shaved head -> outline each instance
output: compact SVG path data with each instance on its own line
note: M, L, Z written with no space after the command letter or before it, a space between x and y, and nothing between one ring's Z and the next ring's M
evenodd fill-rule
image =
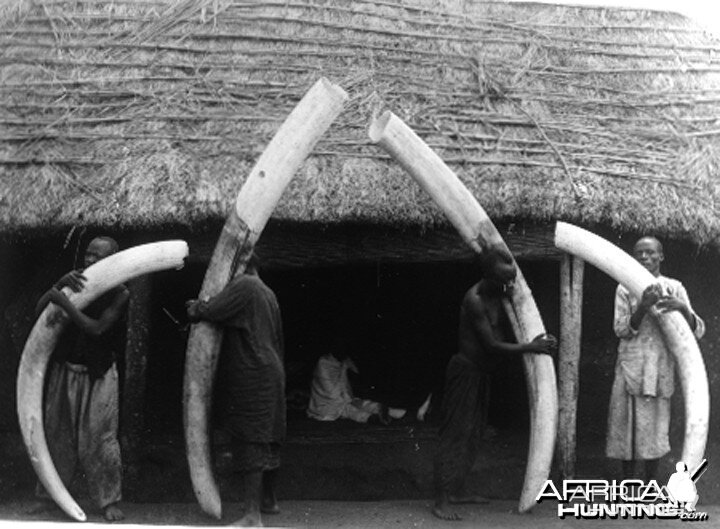
M655 245L656 251L663 255L663 246L661 242L657 238L653 236L644 236L636 242L635 247L637 247L642 243L647 244L651 244Z
M113 238L106 236L99 236L91 240L86 249L84 259L84 265L86 268L99 261L117 252L119 248L118 243Z
M99 236L95 238L94 237L93 241L100 241L106 243L111 254L115 253L119 250L119 246L116 240L111 237L107 236Z
M512 256L505 247L491 246L484 251L479 257L480 264L485 280L495 285L504 290L505 288L513 283L517 275L517 270Z
M486 249L479 257L481 267L484 273L490 273L495 268L500 265L505 265L514 266L512 256L505 248L493 246Z

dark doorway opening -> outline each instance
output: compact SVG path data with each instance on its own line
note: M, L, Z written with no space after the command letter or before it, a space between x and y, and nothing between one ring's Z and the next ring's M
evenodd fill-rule
M318 267L267 268L261 271L262 278L275 292L281 305L286 343L287 391L309 389L314 366L320 355L343 349L356 363L360 372L360 396L383 402L389 406L408 409L408 419L432 391L435 411L439 408L445 365L456 349L459 306L465 291L479 279L473 262L387 263ZM154 275L151 337L147 371L146 428L153 433L179 433L182 428L182 379L187 330L183 329L185 300L198 295L206 265L194 263L181 272L168 272ZM494 428L524 431L528 426L527 392L521 357L510 356L497 359L493 372L489 422ZM538 302L549 332L557 332L557 262L532 262L521 266ZM292 417L300 420L305 414L291 411Z

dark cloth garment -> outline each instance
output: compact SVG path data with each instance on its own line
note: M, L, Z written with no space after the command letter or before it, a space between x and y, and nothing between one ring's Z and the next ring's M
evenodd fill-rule
M489 381L486 373L470 360L459 354L455 354L450 360L446 369L444 394L441 409L442 416L439 431L439 442L435 462L435 485L438 492L456 493L460 490L478 455L487 416Z
M283 363L284 348L280 310L274 293L255 275L241 275L234 279L217 295L208 301L200 303L198 310L200 317L223 325L225 331L218 372L219 380L219 400L225 427L236 441L248 443L282 443L286 433L285 378Z
M280 451L281 447L280 443L257 443L237 442L233 444L233 456L234 470L239 473L261 472L274 470L280 467Z
M118 358L124 343L124 332L126 324L124 317L116 321L112 326L99 336L93 336L83 332L71 322L62 337L54 355L55 361L59 363L68 362L77 365L86 366L91 379L96 380L102 377ZM116 297L124 287L120 286L105 293L83 310L84 314L93 319L99 319L103 312L111 306Z

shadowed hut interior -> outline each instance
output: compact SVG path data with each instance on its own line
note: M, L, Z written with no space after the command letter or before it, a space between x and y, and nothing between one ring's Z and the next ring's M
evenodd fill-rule
M185 490L170 493L150 476L133 488L145 498L192 498L183 469L180 412L184 338L182 301L196 295L220 226L242 182L283 119L317 78L324 75L350 92L349 103L290 184L259 243L269 285L278 293L286 324L290 383L303 387L314 358L334 347L348 347L381 396L394 403L436 387L448 355L453 352L460 295L475 281L470 255L441 213L410 178L366 137L369 118L389 108L411 126L454 170L499 227L529 279L549 331L557 330L559 254L552 248L552 221L559 219L586 226L628 249L637 233L652 232L666 241L667 273L683 280L710 330L701 344L713 388L720 388L720 362L717 358L719 216L720 42L680 15L658 11L451 0L362 1L116 0L7 1L0 9L0 299L2 344L0 430L15 436L14 376L37 296L72 265L78 241L102 230L117 236L125 246L160 238L187 238L194 258L180 274L160 274L136 289L135 329L129 348L138 360L126 371L137 384L125 387L127 440L149 433L169 437L159 450L149 442L144 459L166 481L174 475ZM377 457L371 480L354 466L355 490L325 469L319 451L341 460L348 449L306 429L288 459L303 462L288 470L285 494L290 496L413 497L428 492L432 435L412 437L407 426L404 449L382 456L355 430L345 437L357 459ZM593 447L579 462L580 473L613 472L597 446L602 437L616 344L611 331L613 283L593 269L586 270L581 378L578 431L579 447ZM523 372L509 359L501 364L489 421L500 430L477 466L496 478L483 491L510 498L518 489L527 427ZM28 471L23 450L7 447L9 475ZM308 478L317 478L317 491L301 485ZM719 391L713 391L713 417L717 417ZM12 483L0 481L3 491L16 490ZM711 440L720 422L711 419Z
M447 359L456 351L459 308L464 292L479 279L477 266L467 260L446 262L381 262L336 266L264 267L260 274L276 293L282 310L286 347L287 392L289 396L295 395L289 413L291 436L294 424L306 422L299 428L305 430L314 425L331 435L343 429L334 425L325 426L304 417L313 370L319 357L328 353L344 353L352 358L360 372L354 387L356 395L383 403L391 407L406 409L409 413L402 425L412 424L417 410L430 393L434 394L433 414L437 412L442 394L442 376ZM147 423L154 432L181 431L182 363L187 336L183 311L184 301L197 293L204 274L203 265L191 265L181 274L164 273L153 280L152 302L154 306L147 379L157 381L148 391L145 410ZM498 358L496 371L498 396L491 416L502 425L527 430L527 397L520 358ZM557 285L557 263L533 266L530 276L547 302L548 328L557 329L557 309L552 303Z

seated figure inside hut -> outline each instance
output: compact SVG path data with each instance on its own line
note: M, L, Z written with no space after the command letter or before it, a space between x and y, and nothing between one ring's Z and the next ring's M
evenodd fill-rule
M311 391L307 414L310 418L321 421L332 421L342 418L348 419L361 423L366 423L371 417L376 416L381 423L387 424L389 420L387 407L380 403L371 400L354 397L352 388L348 374L349 372L358 373L358 369L352 359L345 354L340 352L326 354L320 357L315 367L311 384Z

